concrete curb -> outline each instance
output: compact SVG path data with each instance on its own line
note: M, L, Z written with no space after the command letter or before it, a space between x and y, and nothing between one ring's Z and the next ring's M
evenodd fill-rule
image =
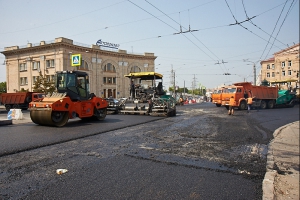
M294 122L287 124L275 130L274 134L273 132L273 137L274 137L270 142L268 146L267 160L266 169L266 173L263 182L262 187L263 191L263 195L262 199L265 200L274 200L275 196L274 189L274 185L275 177L277 174L277 170L274 170L274 164L273 147L273 143L276 138L281 132L282 130L291 125L299 122Z

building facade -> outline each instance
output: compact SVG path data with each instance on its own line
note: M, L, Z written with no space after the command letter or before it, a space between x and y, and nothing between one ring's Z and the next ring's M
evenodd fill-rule
M299 95L299 43L280 51L275 53L274 52L274 57L271 58L260 62L261 66L261 81L266 80L271 83L275 81L291 81L293 82L286 83L282 83L280 86L281 89L291 89L289 88L297 89L297 92Z
M141 72L154 71L154 62L156 58L153 53L145 53L142 55L134 54L130 54L125 50L108 49L95 45L88 46L83 44L75 43L71 40L66 38L61 37L49 42L42 41L36 44L28 43L27 46L18 46L6 47L1 53L5 55L6 72L7 92L14 92L22 90L26 90L33 91L34 82L39 78L40 71L49 81L54 78L56 71L77 70L88 72L90 83L90 91L97 96L105 98L111 96L115 98L125 97L129 97L130 93L130 80L123 76L133 72ZM71 56L74 54L81 54L82 59L81 66L75 67L71 67Z

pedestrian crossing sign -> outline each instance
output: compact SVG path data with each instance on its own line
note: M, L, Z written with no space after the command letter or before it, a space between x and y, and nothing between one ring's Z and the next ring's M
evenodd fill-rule
M71 56L71 66L76 67L76 66L80 66L81 64L81 54L75 54Z

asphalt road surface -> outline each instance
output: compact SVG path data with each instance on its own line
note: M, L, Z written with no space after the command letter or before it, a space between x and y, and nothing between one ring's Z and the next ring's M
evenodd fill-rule
M285 124L299 120L299 104L293 108L271 109L258 111L253 110L248 115L246 111L236 111L234 116L228 116L225 108L218 108L210 103L203 103L178 107L176 117L164 118L130 115L109 115L104 123L86 123L75 121L62 128L42 127L29 123L0 128L1 145L0 170L0 199L262 199L262 181L265 173L267 146L275 129ZM66 173L60 175L56 174L56 169L68 169ZM14 134L9 137L9 132Z

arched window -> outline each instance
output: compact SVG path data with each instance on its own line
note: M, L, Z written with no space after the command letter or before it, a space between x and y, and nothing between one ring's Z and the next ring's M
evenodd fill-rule
M141 70L138 66L135 66L131 67L130 73L141 72Z
M89 69L88 64L85 60L82 60L81 64L78 68L78 69L83 70L88 70Z
M116 72L115 66L113 64L109 63L107 63L104 67L104 71L107 72Z

